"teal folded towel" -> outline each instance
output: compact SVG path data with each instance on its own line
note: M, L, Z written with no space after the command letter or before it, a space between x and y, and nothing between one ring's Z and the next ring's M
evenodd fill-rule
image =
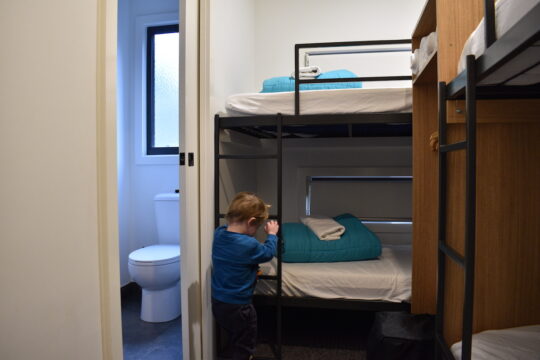
M263 81L263 88L261 93L284 92L294 91L294 78L285 76L280 77L274 77ZM326 83L304 84L300 84L300 90L320 90L337 89L358 88L362 88L362 82L338 82L336 83ZM333 71L325 72L318 76L317 79L326 79L353 78L358 76L349 70L335 70Z
M284 245L284 250L282 260L285 262L297 263L302 262L333 262L354 261L374 259L380 256L381 252L381 246L379 238L372 232L357 218L350 214L344 214L333 218L340 224L344 226L346 230L339 240L325 241L320 240L308 227L301 223L284 223L281 229Z

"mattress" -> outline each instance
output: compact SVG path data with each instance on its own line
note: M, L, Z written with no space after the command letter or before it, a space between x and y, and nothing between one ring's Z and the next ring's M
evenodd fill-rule
M525 360L540 360L540 325L533 325L508 329L496 330L490 330L474 334L472 340L472 360L510 360L514 359ZM461 359L462 342L458 342L451 346L451 351L456 359Z
M500 38L536 5L540 3L540 0L498 0L495 5L495 11L496 39ZM514 59L486 78L480 83L485 85L502 83L521 69L526 69L534 65L540 57L540 42L536 42L535 44L514 58ZM478 58L485 52L485 37L484 18L480 23L467 40L464 46L458 65L458 73L462 72L466 66L466 56L471 54ZM530 85L540 82L540 65L537 65L521 75L507 82L508 85Z
M380 259L359 261L328 263L282 263L282 292L284 296L301 297L314 297L328 299L348 299L397 302L409 301L411 296L411 246L406 245L383 247ZM275 281L259 280L255 290L256 294L270 295L275 294ZM261 269L264 274L275 275L277 263L274 258L271 262L261 264Z
M300 113L305 115L310 114L338 114L342 113L393 112L412 112L412 97L410 88L374 88L369 89L343 89L300 91ZM237 94L227 97L226 108L228 116L265 115L274 115L278 113L289 115L294 115L294 92L281 92L277 93L251 93Z

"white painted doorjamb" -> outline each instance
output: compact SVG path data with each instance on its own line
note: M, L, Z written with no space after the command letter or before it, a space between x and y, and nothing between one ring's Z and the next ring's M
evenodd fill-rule
M179 151L185 153L186 165L180 167L180 232L181 256L181 284L183 360L202 360L201 317L201 299L199 209L199 109L199 0L179 0L180 18L179 30L180 44L180 141ZM188 160L188 153L194 153L194 164L189 167Z
M200 146L200 231L201 239L200 243L201 249L200 255L201 269L201 294L202 328L202 360L215 360L216 353L214 335L214 322L211 307L211 253L214 225L214 161L214 126L213 115L210 111L210 0L200 0L200 82L200 132L199 136Z
M100 281L102 359L111 360L123 360L121 322L119 259L118 236L117 158L116 153L117 149L116 130L117 123L116 112L116 80L117 48L117 14L118 2L114 0L98 0L97 49L96 79L97 85L96 121L97 149L98 241Z

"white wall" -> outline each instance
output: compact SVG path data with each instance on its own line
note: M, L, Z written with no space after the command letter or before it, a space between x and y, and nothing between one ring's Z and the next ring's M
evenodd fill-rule
M101 266L100 252L98 217L103 209L98 209L98 155L103 149L97 147L100 119L98 77L104 69L98 69L102 37L99 11L103 11L104 2L97 0L57 0L48 2L6 1L0 2L0 31L4 35L0 60L0 142L0 237L2 241L0 256L0 358L8 360L19 359L100 359L104 357L105 342L117 340L116 333L102 339L102 314L107 313L101 302L100 271ZM111 269L110 277L116 279L116 269Z
M256 14L255 31L256 35L255 58L256 67L255 80L257 87L251 91L259 91L263 80L270 77L289 75L294 69L294 44L301 43L392 39L405 39L410 38L425 0L382 0L372 1L360 0L256 0Z
M327 0L215 0L211 3L210 28L210 68L211 114L224 110L227 96L238 93L257 92L261 90L263 80L275 76L285 76L292 73L294 66L294 45L298 43L395 39L405 39L410 38L425 0L382 0L374 1L340 0L335 1ZM333 57L329 60L322 57L312 58L312 62L326 70L346 67L356 72L358 76L404 75L403 71L409 72L409 55L405 54L397 60L400 65L398 72L379 73L381 67L359 68L353 64L361 64L361 59L350 60L358 55ZM391 86L403 86L402 82L396 82ZM381 63L380 57L372 63ZM365 83L363 87L369 87L370 83Z
M134 250L157 242L157 231L154 218L153 198L157 193L172 192L179 187L179 176L177 156L144 156L144 144L140 142L144 137L142 125L144 118L144 89L141 85L143 70L144 47L136 46L136 41L140 41L140 30L136 26L142 22L156 20L168 22L172 19L178 22L178 0L156 0L152 1L136 0L119 0L119 21L118 25L119 39L118 59L119 77L118 83L119 115L118 120L119 204L120 248L120 273L122 286L130 282L127 264L129 253Z
M225 100L228 95L241 92L247 92L254 87L254 78L256 65L255 56L256 47L255 40L255 28L257 20L255 16L255 0L211 0L210 21L211 50L210 55L210 77L211 115L223 109Z
M396 137L394 138L350 138L328 139L284 139L283 144L283 215L283 222L298 222L300 217L305 216L306 176L412 176L412 157L411 138ZM379 195L365 191L366 187L375 185L371 184L352 183L339 186L327 184L322 191L331 193L322 196L320 192L314 194L314 199L318 199L318 203L312 205L312 209L319 215L335 216L345 212L350 212L358 216L383 217L392 216L410 218L412 210L411 190L407 189L402 194L403 187L412 187L412 183L390 185L386 190L396 195L383 206L378 206ZM273 205L272 213L277 213L276 164L272 159L257 162L257 193ZM372 229L379 234L384 243L411 243L411 229L409 225L384 226L376 225ZM396 204L396 211L387 212L389 203ZM270 148L274 146L269 140L263 140L264 146ZM314 186L314 191L321 191L320 186ZM364 197L358 196L363 191ZM393 234L387 235L388 230Z

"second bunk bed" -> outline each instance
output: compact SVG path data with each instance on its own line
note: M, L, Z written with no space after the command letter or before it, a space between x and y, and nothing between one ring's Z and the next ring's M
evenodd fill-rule
M483 0L485 17L466 42L459 62L458 75L447 83L439 82L439 228L437 317L436 336L438 343L438 358L451 359L540 359L540 330L538 306L540 273L538 266L540 259L537 216L540 202L537 181L539 152L536 144L539 128L538 102L529 102L526 108L520 109L522 113L503 111L495 117L496 121L486 120L485 112L481 115L479 100L492 100L491 105L498 109L517 99L540 99L540 0ZM456 207L456 202L449 193L455 186L450 186L452 153L458 150L465 154L465 202L463 242L457 243L449 234L459 228L449 215ZM447 103L454 100L465 100L465 140L455 142L455 130L448 118ZM457 337L455 328L461 323L461 333ZM494 296L493 288L497 288L498 296ZM464 272L455 272L458 265ZM486 188L491 193L486 198ZM454 339L447 344L447 337ZM497 221L504 216L504 222Z
M262 94L235 95L228 99L228 114L215 116L215 225L220 225L224 216L220 202L220 161L248 159L260 160L271 159L276 161L276 191L277 201L275 213L271 217L283 223L283 139L343 138L358 137L412 137L412 102L410 88L347 89L303 91L304 84L347 83L412 80L410 74L395 76L378 76L319 79L302 79L299 74L301 50L310 49L340 49L354 47L367 47L373 52L396 51L396 47L410 53L410 40L371 41L297 44L294 50L295 63L294 92ZM277 310L276 358L281 357L281 306L378 311L409 311L411 287L411 246L384 247L378 260L322 263L283 263L284 242L288 240L280 235L277 256L274 262L262 265L263 273L260 277L254 301L260 304L275 305ZM220 152L220 133L224 130L231 130L261 139L274 139L276 144L272 153L258 153L225 154ZM405 176L335 177L317 179L309 178L309 181L391 181L412 184L411 174ZM392 220L410 222L410 218Z

